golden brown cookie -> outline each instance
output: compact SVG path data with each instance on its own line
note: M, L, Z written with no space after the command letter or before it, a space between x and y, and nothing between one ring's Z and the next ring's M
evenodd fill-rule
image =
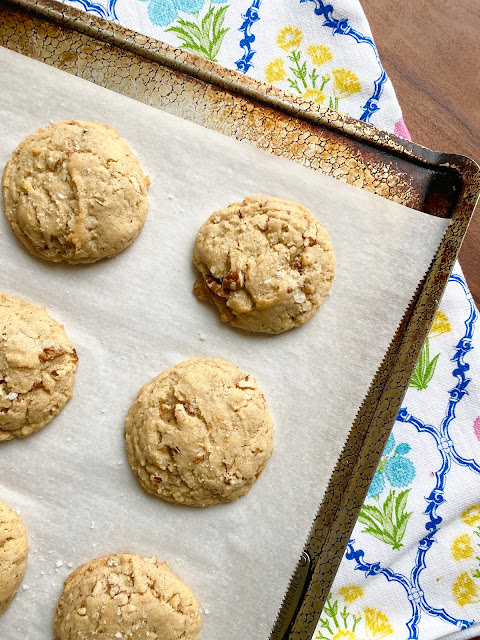
M4 293L0 293L0 441L26 437L40 430L57 415L72 396L78 358L61 325L50 317L43 308Z
M201 227L196 237L193 260L201 275L193 288L197 296L216 305L224 322L249 331L278 334L303 324L315 315L329 291L335 274L335 255L327 232L308 209L298 204L269 196L248 197L241 203L235 203L213 214Z
M2 186L5 213L18 239L35 255L53 262L88 263L115 256L131 244L142 228L148 211L147 190L150 180L143 174L137 158L112 127L95 122L73 121L55 123L37 130L21 142L6 165L3 173Z
M28 544L25 529L18 515L0 500L0 615L3 614L11 603L23 578L26 569L28 550Z
M198 603L189 588L171 571L166 563L157 563L155 558L147 559L136 555L116 554L99 558L80 566L65 580L64 589L58 604L54 624L54 640L171 640L200 640L201 617Z
M273 423L265 397L252 376L246 375L237 367L229 362L210 358L197 358L185 361L161 373L141 389L127 416L125 429L126 447L130 464L142 486L146 491L167 501L197 507L202 507L231 502L246 494L264 469L272 451Z

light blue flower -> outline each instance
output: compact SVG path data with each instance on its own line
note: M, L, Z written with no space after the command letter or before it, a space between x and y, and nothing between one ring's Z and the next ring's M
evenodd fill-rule
M377 471L374 476L372 482L368 491L368 497L374 497L378 496L382 492L385 487L385 482L384 475Z
M385 469L385 474L392 487L404 487L410 484L413 480L415 476L415 468L412 462L407 458L401 455L392 457L386 462Z
M191 14L199 12L204 4L205 0L142 0L148 2L148 14L152 24L164 27L169 25L177 18L179 10Z
M383 452L383 455L387 455L391 453L393 450L395 446L395 440L393 435L391 434L388 439Z
M408 454L411 449L410 445L406 443L400 443L397 447L395 451L396 455L404 455Z
M179 11L189 14L197 14L203 7L206 0L141 0L149 2L148 10L148 14L152 24L163 27L167 26L174 22L178 16ZM216 4L223 4L228 0L211 0Z

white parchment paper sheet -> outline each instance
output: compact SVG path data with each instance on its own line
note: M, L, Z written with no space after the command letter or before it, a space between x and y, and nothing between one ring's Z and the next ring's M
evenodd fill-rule
M327 483L357 411L417 285L427 269L448 222L413 211L122 96L5 49L0 49L0 168L25 135L53 121L73 118L111 123L133 148L151 179L149 220L132 247L116 258L89 266L60 266L36 259L18 244L3 214L0 218L0 289L46 307L52 316L62 322L80 357L73 399L50 425L30 439L0 444L0 498L19 511L29 534L30 552L27 573L17 598L0 621L1 640L45 640L51 637L51 626L62 583L74 566L106 553L126 551L164 559L194 591L202 606L204 640L266 640ZM233 504L200 510L173 507L144 494L131 472L124 452L123 429L125 414L141 386L166 367L193 356L212 356L230 360L257 378L271 406L275 424L275 450L267 468L248 496ZM311 208L329 231L337 256L337 274L330 296L314 319L304 327L276 337L250 335L221 324L214 308L197 300L191 291L195 275L190 259L196 231L211 212L249 195L265 193L297 201Z

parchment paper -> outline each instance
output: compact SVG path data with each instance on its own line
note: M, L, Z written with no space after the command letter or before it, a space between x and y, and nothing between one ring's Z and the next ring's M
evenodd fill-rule
M19 511L28 531L30 550L27 573L17 598L0 621L1 640L45 640L52 637L51 626L63 581L76 565L106 553L127 551L163 559L191 587L202 605L204 640L267 640L327 482L357 411L417 285L425 273L448 223L406 208L109 91L5 49L0 49L0 168L24 136L49 122L72 118L101 121L113 125L134 150L152 181L148 222L132 247L116 258L89 266L60 266L36 259L18 244L2 213L0 217L0 289L46 307L50 315L62 322L80 357L73 399L54 421L34 437L0 444L0 498ZM125 414L141 386L166 367L193 356L213 356L229 360L256 376L271 406L275 424L274 454L260 479L247 496L232 504L200 510L171 506L145 494L130 471L124 448L123 429ZM221 324L214 308L197 300L191 291L195 275L190 259L196 231L211 212L249 195L265 193L297 201L311 208L329 231L337 257L337 273L330 296L316 316L305 327L274 337L250 335Z

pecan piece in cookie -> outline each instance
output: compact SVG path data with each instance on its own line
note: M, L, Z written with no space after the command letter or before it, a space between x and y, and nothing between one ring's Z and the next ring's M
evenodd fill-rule
M243 288L244 284L244 275L239 270L234 272L230 273L223 279L222 284L223 289L238 290Z
M44 362L55 359L57 357L66 353L66 351L59 347L54 346L48 347L43 349L43 352L39 355L39 359Z
M216 295L224 298L228 298L228 292L225 290L220 282L211 276L204 276L204 280L208 288Z

